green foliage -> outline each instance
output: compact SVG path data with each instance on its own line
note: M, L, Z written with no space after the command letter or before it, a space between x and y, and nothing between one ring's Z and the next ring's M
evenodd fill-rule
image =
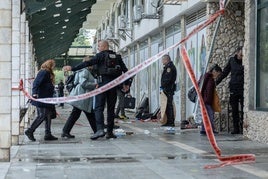
M86 29L81 28L77 36L72 44L72 46L88 46L92 45L90 41L90 32Z
M56 70L54 71L55 75L55 84L58 84L60 81L61 80L65 81L64 80L64 72L61 70Z

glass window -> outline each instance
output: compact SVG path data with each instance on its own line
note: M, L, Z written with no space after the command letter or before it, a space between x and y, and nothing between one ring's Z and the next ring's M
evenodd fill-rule
M257 94L257 100L256 107L259 109L268 110L268 18L267 20L268 12L268 3L267 5L268 0L260 0L258 6L258 20L257 27L258 31L257 36Z

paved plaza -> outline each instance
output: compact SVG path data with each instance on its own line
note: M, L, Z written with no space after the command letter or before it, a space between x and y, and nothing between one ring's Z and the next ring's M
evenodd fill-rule
M200 136L198 129L193 129L181 130L180 127L175 127L175 134L170 134L156 122L142 122L134 119L134 114L129 112L126 114L131 118L126 121L118 121L117 125L128 134L120 136L116 139L109 139L101 138L95 141L90 140L91 130L84 115L78 120L71 133L75 135L75 139L64 139L60 138L61 131L65 121L71 110L70 105L65 105L64 110L57 106L57 110L60 116L53 121L52 128L53 133L60 139L57 141L43 141L44 129L44 125L40 126L35 133L36 142L29 141L24 135L20 136L21 145L12 147L10 162L0 163L0 178L13 179L23 178L24 179L60 178L79 179L187 179L243 179L268 178L268 155L267 153L268 145L262 144L248 140L241 135L233 135L224 133L220 133L216 138L218 144L222 151L223 156L234 154L246 154L250 153L256 155L256 163L235 165L212 169L204 169L204 165L219 164L206 136Z

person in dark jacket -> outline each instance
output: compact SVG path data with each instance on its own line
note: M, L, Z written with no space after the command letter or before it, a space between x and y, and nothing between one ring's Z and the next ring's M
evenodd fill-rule
M40 69L33 83L32 94L33 98L49 98L53 97L54 90L55 76L53 72L53 70L55 66L55 61L51 59L49 59L42 64ZM59 139L55 137L51 134L51 125L52 113L55 112L55 108L54 104L49 104L43 103L36 101L32 101L32 105L36 106L37 112L37 116L29 128L25 131L25 135L32 141L36 141L33 134L35 131L44 120L45 122L45 133L44 140L55 140Z
M215 83L215 79L221 74L222 70L217 64L211 68L209 72L205 73L201 92L207 111L214 134L215 134L219 133L215 130L214 121L214 111L212 107L212 104L214 95L214 91L216 87ZM206 134L205 129L203 123L202 125L200 133L200 134L204 135Z
M84 112L93 131L95 133L97 129L96 128L96 123L95 116L93 110L93 98L91 97L92 98L87 98L82 100L70 102L70 103L73 107L72 111L65 124L63 128L61 137L71 138L75 138L75 136L70 134L70 132L72 129L74 125L79 118L81 114L82 110ZM96 89L97 85L95 81L95 79L91 72L92 67L88 67L80 70L76 72L74 82L75 86L70 93L70 96L75 96L90 92L91 91L95 89ZM86 61L86 58L84 58L84 61Z
M119 76L124 72L128 71L128 70L121 57L121 56L110 50L109 49L109 45L108 41L104 40L100 40L98 43L98 48L99 52L89 61L84 62L74 67L68 66L64 66L63 69L65 71L76 71L86 67L95 65L97 70L98 87L100 87L110 82ZM115 138L117 137L113 134L114 122L114 113L117 96L116 91L116 87L95 96L96 101L95 102L95 106L94 110L96 121L97 128L97 132L92 135L90 139L95 140L105 136L104 127L104 113L105 103L107 103L107 130L106 139ZM128 81L127 80L123 86L124 91L130 90L129 89Z
M230 104L232 109L233 127L233 131L230 133L234 134L238 134L243 133L243 128L242 130L243 122L243 114L244 98L243 93L244 95L244 67L242 63L242 58L243 56L242 51L242 47L238 47L236 51L234 56L230 58L228 62L224 68L222 74L218 77L216 81L216 85L217 85L225 78L231 73L231 76L229 84L230 96L229 101L230 99ZM239 114L239 104L240 102L241 110L241 117Z
M164 55L162 58L162 64L164 65L164 69L161 78L161 84L160 88L167 97L167 101L166 112L167 120L166 124L161 125L163 126L175 126L175 122L174 124L175 118L174 114L173 101L173 97L176 85L175 82L176 82L177 72L176 68L171 59L169 55Z
M60 80L60 83L58 85L59 92L59 96L57 97L63 97L64 95L64 85L63 80ZM60 105L63 109L64 106L64 103L60 103Z

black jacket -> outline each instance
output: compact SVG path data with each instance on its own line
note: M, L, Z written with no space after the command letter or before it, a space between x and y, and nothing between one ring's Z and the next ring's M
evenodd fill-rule
M33 83L32 94L37 94L38 98L48 98L53 97L54 91L54 86L50 78L50 73L46 70L40 70L37 75ZM39 107L53 108L54 106L54 104L48 104L35 101L31 101L32 105Z
M96 54L91 60L83 62L74 67L72 67L72 71L76 71L86 67L96 65L98 69L99 68L102 68L105 64L105 59L107 55L107 53L116 54L116 53L110 50L104 50L106 51L102 51ZM128 70L122 59L120 55L117 55L118 59L118 62L121 69L124 73L128 71ZM116 77L109 75L102 75L102 84L105 84L115 79Z
M224 78L228 76L229 73L231 73L231 77L230 79L229 86L230 92L237 93L243 93L244 85L244 67L242 64L242 60L237 59L237 55L234 55L236 56L230 58L227 64L223 70L222 74L218 77L216 81L216 85L218 85Z
M174 94L175 88L176 87L175 84L177 75L177 71L175 66L171 60L169 63L164 66L164 68L161 78L161 87L160 87L165 93L170 94Z

